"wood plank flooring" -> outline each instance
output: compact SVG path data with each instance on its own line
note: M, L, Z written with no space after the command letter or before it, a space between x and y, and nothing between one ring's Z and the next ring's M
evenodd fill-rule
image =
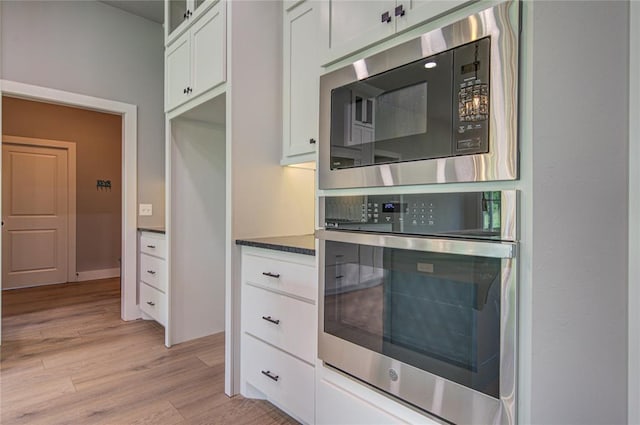
M2 344L0 348L0 424L54 425L59 424L169 425L232 424L261 425L294 424L298 423L267 402L236 397L230 398L224 394L224 337L223 333L177 345L169 349L163 346L164 329L154 321L120 321L120 279L107 280L6 291L2 293Z

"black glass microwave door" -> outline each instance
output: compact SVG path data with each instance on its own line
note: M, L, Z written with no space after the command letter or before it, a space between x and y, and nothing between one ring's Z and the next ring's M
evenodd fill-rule
M326 242L327 253L351 253L340 257L341 268L327 264L325 277L327 288L333 288L325 291L325 332L497 398L499 394L500 330L500 259L429 253L332 242ZM348 272L336 276L336 269Z
M439 54L333 90L331 96L331 169L338 169L384 163L399 162L444 157L453 155L452 140L452 51ZM424 68L427 62L436 63L434 68Z

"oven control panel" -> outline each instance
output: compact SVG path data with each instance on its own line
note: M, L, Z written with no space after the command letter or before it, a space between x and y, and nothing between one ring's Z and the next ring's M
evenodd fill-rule
M322 198L321 217L322 223L326 229L426 235L441 235L488 239L499 238L501 221L501 192L480 192L380 195L339 196Z

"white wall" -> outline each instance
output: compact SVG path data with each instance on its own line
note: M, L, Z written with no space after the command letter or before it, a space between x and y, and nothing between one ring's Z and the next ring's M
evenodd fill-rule
M279 166L282 148L282 59L282 6L276 1L244 1L229 4L232 20L230 91L231 121L233 221L233 238L304 234L313 232L314 200L314 171Z
M171 122L171 189L170 242L171 246L170 341L173 344L222 331L225 327L225 216L226 212L225 193L226 188L225 143L225 127L174 118Z
M95 1L2 1L1 39L2 79L11 80L138 105L138 201L154 204L154 215L150 217L139 217L139 224L146 226L164 225L164 147L163 80L163 31L161 25Z
M537 424L622 424L627 422L627 365L628 187L629 3L624 1L555 1L533 3L533 38L527 41L532 49L532 151L533 183L531 219L532 223L531 354L531 422Z
M640 76L640 2L631 2L630 41L630 76L636 76L630 79L629 101L630 99L629 170L629 305L629 372L629 389L628 408L629 412L628 423L633 424L640 424L640 262L637 261L640 256L640 203L640 80L636 77Z

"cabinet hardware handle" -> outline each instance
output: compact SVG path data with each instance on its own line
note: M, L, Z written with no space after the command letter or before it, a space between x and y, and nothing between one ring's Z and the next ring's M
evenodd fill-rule
M276 278L280 278L280 274L276 274L269 272L263 272L262 274L269 277Z
M316 144L316 140L313 138L312 137L309 141L310 144Z
M395 12L394 13L396 17L404 16L405 15L405 11L402 4L401 4L395 8Z
M270 370L264 371L264 369L261 373L276 382L279 380L279 376L277 375L273 375Z
M193 16L192 15L193 13L188 9L187 8L187 13L186 11L187 17Z
M343 275L339 275L334 278L336 279L340 279L344 277Z
M184 88L183 91L184 94L188 93L187 92L187 88Z
M384 12L381 16L381 22L384 23L390 23L392 19L390 14L387 10L387 12Z
M262 319L269 322L274 324L279 325L280 321L279 319L274 319L270 316L262 316Z
M147 245L147 248L154 249L157 247L154 245Z
M186 93L188 94L192 92L193 91L191 87L187 87L186 89Z
M147 274L148 273L152 275L155 275L156 273L156 271L152 270L147 270Z
M155 306L155 303L150 301L147 301L147 304L151 306Z

